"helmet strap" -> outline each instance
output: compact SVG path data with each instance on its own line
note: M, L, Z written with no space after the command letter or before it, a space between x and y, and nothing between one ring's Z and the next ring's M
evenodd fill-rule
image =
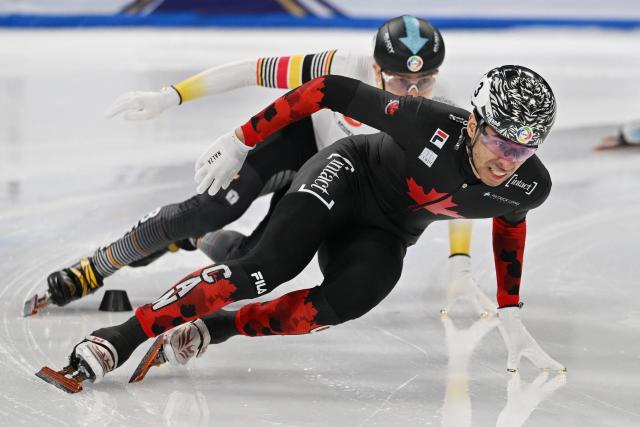
M466 149L469 160L473 170L478 176L479 174L477 168L474 162L473 155L473 147L477 142L476 137L486 123L483 118L478 119L478 115L476 115L474 110L474 116L477 121L476 131L474 136L470 136L467 138Z

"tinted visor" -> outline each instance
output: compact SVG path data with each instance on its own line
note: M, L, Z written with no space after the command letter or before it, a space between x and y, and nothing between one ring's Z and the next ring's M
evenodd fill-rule
M497 136L489 135L485 134L483 128L483 132L480 137L480 142L495 155L503 159L514 162L521 162L532 156L536 152L536 147L525 146L511 141L506 140Z

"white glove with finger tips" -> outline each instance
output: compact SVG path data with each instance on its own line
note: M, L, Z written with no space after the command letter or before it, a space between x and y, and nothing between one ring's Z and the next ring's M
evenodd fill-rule
M507 370L511 372L515 372L519 369L520 360L523 356L530 360L535 366L541 369L547 369L562 372L566 371L565 367L549 356L538 344L527 330L521 321L520 312L520 307L505 307L498 309L498 315L500 320L499 329L507 347L508 353Z
M157 116L164 111L179 105L181 102L180 94L172 87L164 87L158 92L144 92L138 91L125 93L119 96L116 100L105 113L106 118L111 118L119 114L124 112L124 120L146 120Z
M208 189L209 195L213 196L221 189L226 189L238 173L242 166L249 151L253 148L246 145L237 137L235 131L231 131L217 139L197 160L195 166L195 181L197 184L197 193L202 194Z
M471 262L469 256L461 255L455 255L449 258L449 267L447 293L447 306L441 312L447 313L457 301L465 300L472 305L478 314L482 317L492 316L496 314L496 305L479 287L473 278L471 272Z

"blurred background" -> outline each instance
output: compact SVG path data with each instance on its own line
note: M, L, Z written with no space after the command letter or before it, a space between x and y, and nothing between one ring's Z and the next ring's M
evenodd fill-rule
M606 137L617 137L622 127L640 120L640 3L636 0L522 0L518 1L330 0L138 0L0 0L0 278L0 365L5 379L0 386L0 424L85 425L283 425L604 426L640 426L638 403L640 311L637 258L640 206L640 149L593 151ZM446 223L435 224L409 252L401 281L384 303L362 318L317 336L236 339L210 351L185 372L162 367L141 384L125 385L145 346L110 377L73 397L62 394L32 375L43 365L61 368L73 344L93 329L125 320L132 313L105 313L96 311L103 293L29 319L21 318L22 301L44 288L46 275L120 236L145 213L161 205L182 200L194 194L193 162L214 138L236 126L281 94L282 90L249 87L188 103L153 120L138 122L104 118L104 112L120 93L132 90L157 90L213 66L241 59L345 49L371 54L373 33L385 19L409 13L429 20L441 30L448 51L437 82L446 96L465 108L478 78L491 67L507 63L521 64L540 72L553 87L560 105L555 130L539 152L555 183L549 200L529 218L523 295L526 325L544 349L570 369L567 379L526 369L516 378L505 373L506 351L494 323L481 323L466 310L451 314L455 325L438 316L445 300L444 263L448 248ZM110 279L108 288L126 289L134 306L146 303L184 275L207 262L201 253L181 253L163 258L144 270L125 269ZM487 295L495 294L490 221L475 221L472 248L474 276ZM269 199L262 198L230 228L249 233L265 213ZM321 275L313 262L302 275L270 296L319 283Z

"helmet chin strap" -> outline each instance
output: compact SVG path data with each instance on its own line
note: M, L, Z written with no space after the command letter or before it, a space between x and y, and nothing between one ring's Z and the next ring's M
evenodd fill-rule
M475 164L472 151L474 146L477 142L475 135L473 137L469 137L465 146L470 163L472 168L474 172L477 175L478 179L480 175ZM477 124L476 129L476 136L480 131L482 125L483 127L485 123L484 119L480 119ZM467 134L468 136L468 131Z

